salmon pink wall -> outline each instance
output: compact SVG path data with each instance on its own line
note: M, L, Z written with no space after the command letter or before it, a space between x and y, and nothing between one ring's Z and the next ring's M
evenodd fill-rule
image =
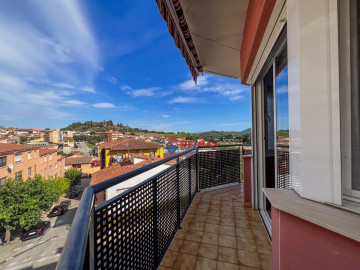
M289 214L272 207L271 213L272 217L272 270L284 269L301 270L307 269L332 270L344 269L349 270L360 269L359 263L360 243L348 238Z
M252 194L251 185L251 166L252 156L243 156L243 165L244 193L244 206L247 207L252 207L252 199L251 192Z
M241 78L241 82L245 85L247 79L259 47L267 25L273 10L276 0L250 0L249 2L247 11L243 37L240 53Z

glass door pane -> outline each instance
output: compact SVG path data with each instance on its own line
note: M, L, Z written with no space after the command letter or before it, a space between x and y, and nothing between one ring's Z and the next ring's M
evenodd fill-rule
M264 78L263 82L264 88L264 126L265 134L264 138L265 168L265 188L275 188L275 165L274 144L275 140L274 131L274 88L273 71L273 67L271 67ZM266 202L265 208L271 218L271 206L270 202L266 198Z
M287 48L286 46L275 60L276 70L275 75L276 73L275 85L276 83L276 156L277 178L277 188L291 188L290 184L289 161L289 116L288 93L288 77L287 54Z

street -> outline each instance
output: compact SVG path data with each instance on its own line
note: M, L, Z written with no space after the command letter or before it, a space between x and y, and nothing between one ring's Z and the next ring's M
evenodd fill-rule
M91 156L92 149L91 149L87 146L85 142L79 142L76 144L80 147L78 149L80 152L89 156Z
M0 269L14 270L23 269L43 269L50 270L55 269L68 235L70 228L81 198L82 194L76 198L71 199L71 205L64 215L50 218L46 217L42 218L42 220L48 220L52 223L50 229L41 237L36 238L23 242L18 238L13 241L7 246L0 246ZM85 187L88 186L90 179L83 179L81 185ZM59 201L68 200L68 198L62 197Z

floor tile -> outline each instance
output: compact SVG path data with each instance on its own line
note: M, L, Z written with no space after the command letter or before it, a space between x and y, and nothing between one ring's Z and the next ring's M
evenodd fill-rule
M266 241L255 241L256 246L257 250L258 253L271 255L272 253L272 247L269 241L268 240Z
M249 229L245 228L236 228L236 236L244 238L254 239L253 231Z
M205 230L205 232L216 233L218 234L220 230L220 226L216 224L212 224L206 223L205 226L204 232Z
M231 236L235 236L236 235L235 231L235 227L223 225L220 225L220 234Z
M206 258L198 257L197 260L195 270L216 270L217 268L217 261L215 260L210 259Z
M219 235L219 246L234 248L236 248L236 238L235 236Z
M244 250L240 250L239 248L238 253L238 257L240 265L249 266L249 267L258 268L258 270L261 266L259 257L257 252L250 251Z
M204 243L214 245L218 245L219 234L207 233L206 231L203 235L202 239L202 243Z
M173 266L174 269L185 270L192 270L195 268L197 257L192 255L180 253L175 262Z
M220 224L220 216L216 217L212 216L207 216L206 221L204 222L208 223L215 224Z
M180 239L174 238L171 243L169 247L169 250L175 251L179 251L181 248L183 244L184 240L182 239Z
M254 240L252 239L237 237L237 248L240 249L250 251L257 251L257 247Z
M204 222L206 221L206 217L208 216L204 215L194 215L192 221L200 222Z
M197 242L201 242L203 234L203 232L198 231L188 230L188 231L185 237L186 240Z
M226 262L218 261L217 264L217 269L220 270L239 270L240 268L240 266L235 264L228 263Z
M200 246L200 243L198 242L196 242L185 240L180 250L181 253L184 253L196 256L198 255L198 251Z
M216 260L217 259L218 247L218 246L202 243L201 242L199 249L199 251L198 256Z
M199 231L203 232L205 227L205 223L203 222L201 222L193 221L190 226L191 231L192 230Z
M271 270L272 268L272 256L267 254L259 254L261 265L262 269L267 270Z
M232 248L224 247L220 247L219 245L218 252L218 260L230 263L237 264L239 263L237 256L237 250Z
M252 229L252 233L254 237L255 240L260 241L269 241L268 235L266 234L265 230L256 230Z
M162 260L160 265L171 268L174 264L176 260L179 253L174 251L168 250Z

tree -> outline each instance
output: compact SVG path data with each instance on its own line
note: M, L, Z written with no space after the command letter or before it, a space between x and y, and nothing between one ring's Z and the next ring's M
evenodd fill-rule
M74 169L70 169L65 172L65 178L69 179L70 183L70 186L74 186L79 184L81 183L82 173L81 171L73 168Z
M26 143L28 139L25 137L21 137L20 140L20 144L25 144Z
M52 203L57 201L62 194L69 188L69 179L55 177L53 180L46 180L40 175L36 175L33 179L29 178L26 182L22 178L14 179L16 180L9 179L0 190L0 227L5 228L6 232L5 237L5 243L9 242L11 235L11 230L22 228L27 229L36 224L40 219L42 211L46 211L51 207Z

